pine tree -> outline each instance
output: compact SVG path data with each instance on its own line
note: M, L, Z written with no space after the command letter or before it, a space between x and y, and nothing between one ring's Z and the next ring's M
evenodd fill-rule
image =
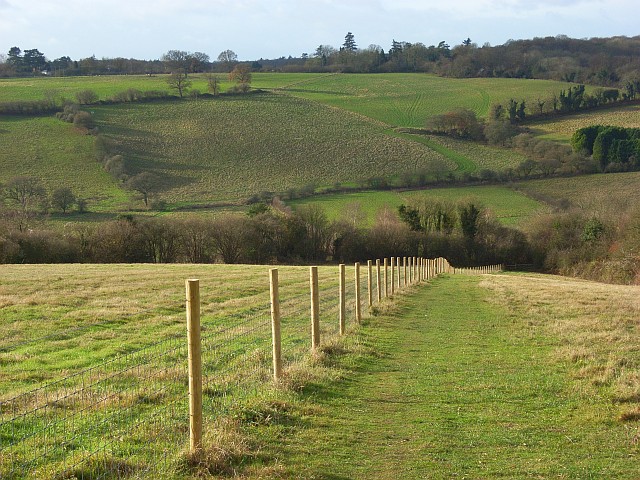
M350 32L349 31L345 37L345 41L343 45L343 50L351 52L355 52L357 49L357 44L356 44L354 35Z

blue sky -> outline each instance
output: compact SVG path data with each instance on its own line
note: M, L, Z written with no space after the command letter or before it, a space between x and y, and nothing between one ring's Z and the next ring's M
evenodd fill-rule
M0 54L6 54L13 45L26 49L37 48L50 59L66 55L78 59L92 56L155 59L170 49L205 52L214 60L222 50L231 49L243 60L312 54L319 44L340 47L347 32L352 31L360 49L373 44L388 50L392 40L438 44L442 39L452 46L469 37L477 44L500 45L509 40L562 34L576 38L640 35L637 18L638 0L458 0L454 1L374 0L268 0L90 0L0 0Z

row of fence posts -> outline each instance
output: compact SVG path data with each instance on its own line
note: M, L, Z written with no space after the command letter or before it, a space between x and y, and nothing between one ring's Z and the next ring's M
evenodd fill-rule
M457 274L478 275L494 273L502 272L504 269L504 264L497 264L499 265L480 266L474 267L456 268L452 268L452 273Z
M186 283L187 331L188 335L190 446L192 452L198 452L202 446L203 418L202 411L202 371L199 279L188 279ZM454 273L453 269L445 258L428 259L419 257L393 257L375 261L376 292L378 302L395 294L396 290L436 276L441 273ZM282 377L282 355L280 317L280 306L278 268L269 269L272 334L273 376L276 382ZM312 265L310 269L311 331L311 349L316 350L320 345L320 309L318 277L318 267ZM340 264L339 269L339 333L344 336L346 330L346 289L345 264ZM360 296L360 263L355 263L355 322L360 323L362 315L362 304ZM370 259L367 263L367 288L369 309L373 306L373 263Z

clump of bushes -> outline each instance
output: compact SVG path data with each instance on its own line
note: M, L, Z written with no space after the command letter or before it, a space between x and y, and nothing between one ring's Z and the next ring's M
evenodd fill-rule
M77 128L88 133L93 134L97 132L94 120L90 112L81 110L78 104L73 103L69 103L64 106L63 111L56 114L57 118L63 121L71 123Z

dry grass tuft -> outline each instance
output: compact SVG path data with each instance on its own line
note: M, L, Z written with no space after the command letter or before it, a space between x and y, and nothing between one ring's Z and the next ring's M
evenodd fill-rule
M640 407L638 407L634 409L629 411L626 411L620 414L619 419L622 422L627 423L632 422L636 422L640 421Z
M256 456L255 450L242 432L238 421L227 418L214 428L208 428L203 441L203 448L196 452L185 452L182 464L182 470L194 478L209 478L213 475L237 477L239 471L239 467L245 458Z

